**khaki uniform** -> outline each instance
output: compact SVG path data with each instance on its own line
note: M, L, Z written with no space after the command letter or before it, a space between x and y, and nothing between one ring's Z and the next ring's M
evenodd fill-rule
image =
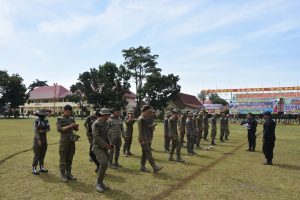
M107 148L110 144L109 138L108 135L108 127L107 122L98 120L97 120L93 123L92 127L93 141L93 151L96 156L96 157L100 164L99 166L98 173L97 183L103 183L103 181L106 171L108 167L109 157Z
M120 117L118 118L113 115L112 114L108 121L108 126L109 130L108 133L109 139L112 145L114 145L114 148L109 151L109 158L110 164L112 164L114 158L115 163L113 163L117 165L119 164L118 162L120 154L120 149L122 144L122 140L121 137L124 136L123 120Z
M179 145L183 145L184 141L185 134L186 128L186 115L181 115L178 121L178 123L180 134L180 141L177 141L181 144Z
M149 133L150 147L151 148L153 138L155 127L154 118L151 116L147 118L148 122Z
M169 135L172 145L171 144L170 158L171 156L172 158L176 148L176 153L177 157L180 157L181 151L181 145L179 139L178 131L177 130L177 126L178 120L174 119L171 116L168 121L169 131ZM181 124L181 127L186 126Z
M201 115L197 117L196 120L196 147L200 147L200 142L202 137L203 125L203 116Z
M217 134L217 120L215 116L213 116L211 120L211 126L212 124L211 131L211 135L212 143L214 143L215 138Z
M48 120L38 118L38 119L35 120L33 124L34 129L34 133L35 135L33 141L33 148L34 156L32 166L35 167L39 164L41 166L45 165L44 164L44 160L46 153L48 144L47 143L47 132L50 131L50 126ZM39 147L38 143L38 139L39 140L41 141L41 145Z
M63 131L62 128L68 126L73 123L75 123L74 117L70 117L62 116L57 118L57 124L56 122L57 130L57 131L61 133L60 137L59 146L59 153L60 157L59 162L59 166L61 173L61 175L65 176L65 172L67 172L67 175L70 175L71 173L73 157L75 153L75 141L72 140L73 133L73 129L70 129Z
M209 127L208 116L204 116L203 121L203 125L204 135L204 139L207 140L208 133Z
M148 161L153 168L155 166L155 162L152 156L152 154L150 145L149 130L148 126L149 127L147 118L146 118L141 115L138 119L137 121L138 125L139 136L138 138L141 145L142 151L141 162L141 166L144 167L145 167L146 162L148 159Z
M220 140L223 141L224 141L225 133L226 135L227 126L226 117L222 116L220 122Z
M124 141L123 152L126 153L130 153L131 146L133 137L133 126L135 122L136 121L132 118L131 120L127 115L125 119L126 129L124 135Z

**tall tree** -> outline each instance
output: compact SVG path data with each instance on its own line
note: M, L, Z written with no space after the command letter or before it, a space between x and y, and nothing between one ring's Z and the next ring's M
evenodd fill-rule
M159 72L162 70L156 67L158 55L153 55L152 56L150 47L146 47L140 46L136 48L132 47L131 48L122 50L123 56L125 60L124 62L124 66L130 71L133 77L136 87L137 100L136 98L137 106L137 110L139 113L141 105L141 101L143 100L143 95L142 97L143 91L142 92L143 86L143 82L146 78L149 75L153 73Z
M71 91L74 93L80 93L81 97L82 98L86 99L88 103L93 104L95 108L104 107L117 107L121 108L126 106L127 104L126 100L123 97L125 92L129 89L130 85L128 81L130 78L129 73L123 66L117 67L115 63L107 62L105 64L101 65L97 68L93 68L88 71L83 73L79 75L78 82L74 85L71 86Z
M198 100L199 98L202 102L203 105L204 103L207 98L207 93L206 95L205 91L202 90L198 95Z
M209 95L209 101L210 99L212 103L215 104L221 104L225 106L226 105L228 105L228 102L224 99L223 99L217 94L213 93Z
M36 88L38 87L47 86L48 86L47 81L41 81L37 79L34 81L28 86L28 90L31 91Z
M155 109L163 110L168 104L168 101L174 97L174 96L180 92L180 85L178 85L179 77L174 75L175 74L163 75L159 74L161 73L155 73L147 77L146 82L143 88L143 90L146 102L150 105Z
M3 97L3 96L5 93L7 86L8 81L9 83L9 74L6 72L8 71L0 70L0 108L3 108L5 104L6 103L7 103Z

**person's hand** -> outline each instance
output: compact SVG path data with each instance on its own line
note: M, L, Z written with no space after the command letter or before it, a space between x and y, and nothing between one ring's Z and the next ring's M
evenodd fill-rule
M40 139L36 142L38 142L38 146L41 146L42 145L42 141Z

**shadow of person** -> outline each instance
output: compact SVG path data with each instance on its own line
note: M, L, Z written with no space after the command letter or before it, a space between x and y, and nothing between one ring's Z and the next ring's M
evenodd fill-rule
M164 172L159 172L157 173L153 173L154 178L156 178L164 180L171 180L176 179L172 176L171 176L168 174Z
M109 198L109 199L120 200L130 200L134 199L131 195L123 191L115 189L108 189L110 190L106 190L106 191L100 195L103 195Z
M286 169L292 170L296 170L300 171L300 166L296 165L284 164L273 164L274 166Z
M44 173L38 176L37 177L41 179L45 182L50 183L56 183L54 184L58 183L62 183L61 179L59 179L61 178L53 174L49 173Z
M87 184L78 180L76 181L70 181L67 183L65 184L69 187L74 191L85 193L90 193L95 191L95 184Z
M112 174L106 174L105 177L105 179L111 182L124 183L126 181L124 177L118 176L116 176Z
M134 169L123 167L121 168L120 168L119 172L122 173L134 175L140 175L140 173L139 169Z

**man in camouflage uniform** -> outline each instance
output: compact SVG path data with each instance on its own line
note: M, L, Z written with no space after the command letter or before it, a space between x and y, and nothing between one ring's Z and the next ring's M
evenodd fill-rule
M217 133L217 119L215 114L212 115L211 123L212 127L211 128L211 136L212 142L211 140L211 145L217 145L215 144L215 140Z
M150 146L151 150L153 150L152 145L153 138L156 125L157 125L154 120L155 119L155 115L156 111L153 109L151 109L151 115L147 118L148 120L149 135L150 141Z
M154 173L155 173L161 170L163 167L156 165L154 159L153 160L150 144L149 131L149 127L147 118L151 115L151 106L147 105L144 105L142 109L142 113L138 120L137 119L139 135L138 139L140 143L142 150L141 162L141 166L140 170L147 173L150 172L145 166L146 165L146 161L148 160L153 169Z
M123 152L124 156L125 156L135 155L130 152L132 142L133 134L133 126L135 122L134 115L134 114L133 110L129 110L125 119L126 128L124 136L124 141Z
M229 138L228 138L230 134L229 125L229 119L230 115L228 113L226 116L226 129L225 136L225 140L229 140Z
M184 161L181 157L181 144L179 140L179 137L177 127L179 112L177 109L173 109L175 110L172 110L172 114L170 118L169 119L168 123L169 129L169 136L172 143L170 154L169 161L184 162ZM176 153L177 157L176 160L174 160L173 155L175 151L176 148ZM185 128L185 125L182 125L181 123L182 128L184 126Z
M97 172L98 174L96 185L96 190L100 193L104 192L105 189L108 189L103 182L106 171L108 167L109 158L108 151L112 149L113 147L110 143L108 136L108 127L107 120L108 120L111 113L110 113L109 109L105 108L100 109L102 110L96 110L96 115L98 119L94 122L92 126L93 142L93 151L96 156L96 157L100 164Z
M209 127L209 120L208 113L206 112L204 113L203 124L204 138L205 141L209 141L207 139Z
M224 113L223 112L220 120L220 140L221 142L225 142L224 139L226 133L227 127L227 122L226 117Z
M170 152L170 139L169 134L168 119L170 118L171 114L171 113L172 112L168 111L167 110L166 115L164 119L164 146L165 152Z
M78 131L78 127L79 125L75 123L75 119L71 116L72 114L72 108L69 104L64 107L64 111L62 116L57 118L57 124L56 122L57 130L57 131L61 133L59 144L59 157L60 155L59 163L62 180L67 183L70 180L76 180L76 178L71 174L73 157L75 153L75 145L76 137L78 141L78 137L74 135L73 131Z
M200 142L202 137L203 125L203 114L201 111L198 113L198 117L196 119L196 147L199 148L200 148Z
M187 116L186 113L181 113L181 115L179 111L178 111L179 113L178 113L180 116L178 122L179 129L180 135L180 140L178 141L182 147L183 146L184 146L185 141L184 140L185 134L186 124L186 120Z
M32 174L37 175L41 174L39 173L45 173L49 171L44 168L44 159L46 154L47 148L47 132L51 131L50 130L50 126L49 123L47 119L45 119L47 114L46 110L40 110L36 112L37 119L35 119L33 124L34 130L34 134L35 134L33 142L33 148L34 156L32 166ZM38 163L40 168L38 172L37 169L36 170Z
M86 134L89 142L90 143L89 152L90 159L95 163L96 167L97 167L95 171L97 172L99 167L99 162L98 162L94 153L92 150L93 139L92 130L92 125L97 119L97 118L94 114L92 115L87 117L86 122L85 120L84 126L86 130Z
M188 155L193 156L191 155L197 154L194 152L195 136L196 138L195 128L193 122L193 114L191 113L189 113L186 121L187 137L187 149Z
M122 143L121 137L123 136L124 138L124 134L123 121L120 116L120 110L116 108L112 110L112 114L109 119L108 122L109 133L109 137L111 144L115 147L109 151L109 159L110 163L109 164L112 169L117 169L120 167L122 167L119 163L120 150ZM114 164L113 162L114 159Z

